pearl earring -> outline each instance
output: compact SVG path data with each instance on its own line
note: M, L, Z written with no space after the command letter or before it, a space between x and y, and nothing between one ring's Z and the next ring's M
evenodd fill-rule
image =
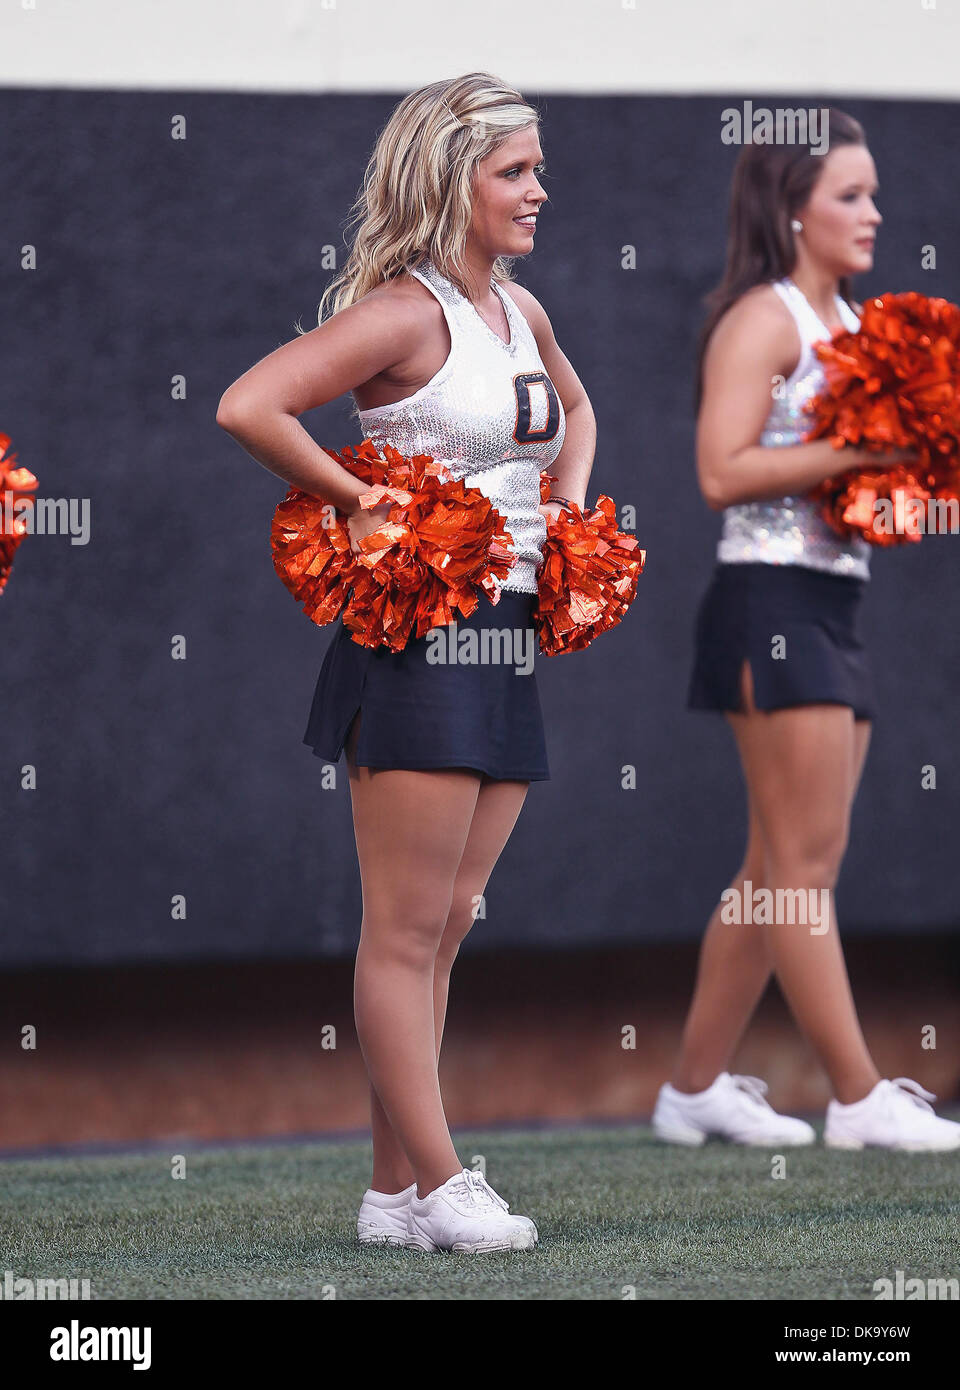
M802 232L803 228L802 222L796 219L792 219L790 225L793 232L798 233Z

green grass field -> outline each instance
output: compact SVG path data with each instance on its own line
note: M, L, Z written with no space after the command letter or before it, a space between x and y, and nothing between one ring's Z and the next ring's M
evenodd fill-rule
M659 1145L647 1128L458 1133L457 1149L465 1163L483 1154L489 1180L517 1210L536 1218L542 1243L534 1252L474 1256L428 1255L388 1249L360 1250L355 1243L355 1215L369 1172L369 1147L361 1144L299 1144L187 1152L187 1177L173 1180L169 1154L10 1161L0 1164L0 1276L89 1277L93 1298L206 1299L312 1299L332 1289L337 1299L622 1299L631 1285L638 1299L871 1299L873 1281L902 1268L910 1278L959 1275L960 1155L843 1154L816 1148L786 1152L786 1177L773 1179L769 1152L714 1144L692 1151Z

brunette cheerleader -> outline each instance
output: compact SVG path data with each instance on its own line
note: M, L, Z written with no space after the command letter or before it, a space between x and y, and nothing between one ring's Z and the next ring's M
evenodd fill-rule
M811 1126L773 1111L760 1079L729 1074L727 1066L773 970L793 1015L825 1067L834 1093L826 1114L825 1143L835 1148L950 1149L960 1146L960 1125L935 1116L931 1094L909 1078L881 1079L865 1042L852 998L832 902L870 735L875 700L859 622L871 551L863 539L840 539L805 493L821 481L856 465L877 465L878 455L833 448L828 440L805 443L804 404L825 385L812 345L836 329L857 327L849 277L870 270L878 225L875 168L859 123L831 109L826 157L800 145L751 145L742 150L733 179L727 272L713 297L701 342L697 462L702 493L724 517L715 573L699 609L689 706L724 712L737 742L748 794L749 832L743 863L710 921L700 955L696 986L672 1080L661 1088L654 1115L654 1129L664 1140L699 1145L711 1133L739 1143L779 1146L812 1142ZM829 918L811 930L784 912L769 925L726 910L760 888L802 891L778 900L810 903L829 903Z

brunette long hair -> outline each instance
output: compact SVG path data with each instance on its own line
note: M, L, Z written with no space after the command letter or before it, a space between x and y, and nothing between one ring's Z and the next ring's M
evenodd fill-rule
M790 275L797 261L796 239L790 224L808 198L823 169L824 156L812 153L810 144L744 144L733 173L728 220L728 239L725 269L721 282L704 299L707 314L698 341L695 396L695 410L700 408L704 356L710 336L727 310L751 287ZM837 108L828 109L829 147L867 143L863 127L854 118ZM841 296L850 303L852 292L849 277L842 277L837 288Z

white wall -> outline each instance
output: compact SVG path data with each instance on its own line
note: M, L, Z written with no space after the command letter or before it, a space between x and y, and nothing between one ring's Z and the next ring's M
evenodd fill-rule
M960 92L960 0L610 0L264 0L3 0L0 10L0 86L286 91L406 91L430 81L476 69L488 69L522 89L534 92L798 93L954 99Z

